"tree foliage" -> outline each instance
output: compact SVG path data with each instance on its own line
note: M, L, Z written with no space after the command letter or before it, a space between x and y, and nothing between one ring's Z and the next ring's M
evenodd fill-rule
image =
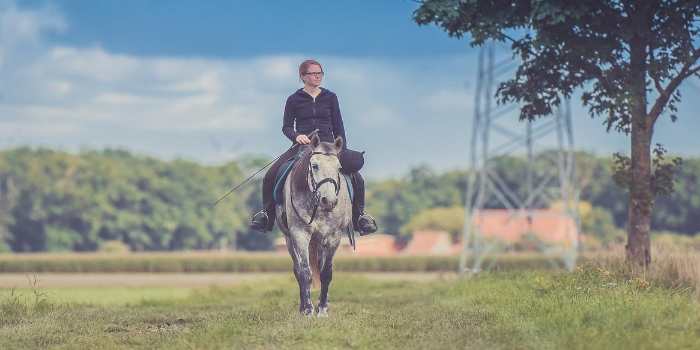
M648 80L658 94L658 98L651 111L651 117L656 118L667 106L675 120L676 105L680 98L677 88L684 79L700 72L700 66L694 66L700 56L700 49L694 46L700 32L700 1L588 1L575 3L558 1L508 0L493 1L473 0L424 0L414 14L415 21L421 25L433 23L443 28L450 36L461 37L470 33L472 46L482 45L489 40L511 43L514 53L521 61L514 78L503 83L498 90L501 102L524 102L520 119L531 119L552 114L554 107L560 104L562 97L570 97L575 88L584 88L583 101L592 115L605 115L607 127L626 132L630 132L632 95L629 90L633 67L630 55L636 40L643 35L646 42L646 67Z
M14 251L95 251L103 242L114 240L124 242L132 250L161 250L235 248L238 233L247 231L248 197L259 193L253 191L254 185L222 202L213 209L210 204L230 186L241 179L245 168L233 162L217 167L206 167L183 159L166 162L147 157L136 156L121 150L90 151L77 155L44 149L21 148L0 153L0 182L2 189L2 228L5 236L3 241Z
M424 166L416 168L403 178L369 182L367 199L368 211L377 217L380 229L385 233L399 235L409 229L407 225L415 216L434 208L447 207L463 207L465 203L464 196L467 171L453 171L442 173L437 173ZM595 212L591 218L591 228L602 229L601 234L607 236L616 236L619 232L612 232L626 226L628 207L625 190L614 183L614 160L607 157L597 157L588 153L579 152L575 154L577 174L575 181L581 192L580 197L583 202L590 203ZM694 190L700 183L700 159L687 158L684 162L684 166L675 177L674 184L677 191L659 199L652 217L654 229L675 231L682 234L691 235L700 232L700 218L691 213L700 212L700 193ZM491 170L521 197L525 197L526 187L523 181L526 161L521 157L508 156L495 159ZM545 152L535 156L534 169L534 182L537 183L556 174L557 170L552 154ZM490 209L505 209L499 200L492 197L485 201L484 206ZM554 204L538 201L534 206L541 208ZM607 243L609 238L601 238Z
M248 173L266 163L260 159L243 159L220 166L204 166L184 160L164 161L114 150L84 152L76 155L52 150L22 148L0 152L0 251L82 251L109 250L120 242L133 251L232 248L251 250L271 249L274 235L248 231L247 224L251 213L260 208L260 183L252 183L211 209L210 204ZM438 173L426 166L418 166L400 178L367 182L367 211L376 216L382 232L399 235L421 228L444 229L456 236L461 231L467 172L458 170ZM589 202L596 212L589 220L584 217L584 231L589 230L606 242L609 233L625 225L627 209L625 191L615 185L612 179L613 160L577 152L576 164L582 200ZM691 235L700 232L700 195L697 190L700 159L687 159L674 184L679 191L659 199L653 218L653 228ZM492 170L520 196L525 195L524 158L509 156L496 159ZM533 169L536 183L556 172L551 153L545 152L536 156ZM485 202L485 208L504 208L494 197ZM537 202L535 206L546 207L552 203Z

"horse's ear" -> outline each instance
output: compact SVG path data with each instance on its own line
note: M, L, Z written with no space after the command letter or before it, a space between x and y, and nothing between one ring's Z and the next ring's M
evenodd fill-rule
M341 136L337 136L335 139L335 146L337 151L339 152L343 149L344 143L344 141L342 137Z
M318 134L314 134L311 139L311 144L313 148L315 148L319 145L320 141Z

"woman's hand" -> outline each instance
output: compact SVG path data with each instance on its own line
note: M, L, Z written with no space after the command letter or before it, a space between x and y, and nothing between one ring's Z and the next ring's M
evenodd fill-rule
M305 135L303 134L296 137L296 142L300 144L307 144L311 143L311 140Z

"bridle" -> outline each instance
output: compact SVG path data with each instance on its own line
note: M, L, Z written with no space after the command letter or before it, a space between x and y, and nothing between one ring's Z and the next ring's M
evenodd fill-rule
M311 166L311 162L309 160L308 169L308 173L310 177L311 185L309 189L312 195L312 203L314 207L312 212L311 217L307 225L309 225L314 221L320 202L320 195L319 190L322 185L326 183L330 183L334 185L335 193L337 197L340 190L340 173L338 172L337 176L337 180L329 177L322 179L318 184L315 180ZM322 155L338 157L338 155L334 153L316 152L312 152L310 156L317 155ZM298 217L304 221L305 221L298 211L294 205L294 202L292 198L290 198L292 207ZM290 191L290 197L291 197L292 193ZM308 183L308 177L307 180Z

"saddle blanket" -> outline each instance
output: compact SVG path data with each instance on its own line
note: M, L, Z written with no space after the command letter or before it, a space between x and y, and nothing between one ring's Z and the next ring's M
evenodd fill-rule
M273 199L276 204L283 205L283 194L284 184L287 176L288 176L299 157L295 156L288 160L280 166L276 175L273 190ZM352 203L354 197L354 192L352 184L351 177L349 174L341 173L344 177L346 181L347 186L349 195Z

